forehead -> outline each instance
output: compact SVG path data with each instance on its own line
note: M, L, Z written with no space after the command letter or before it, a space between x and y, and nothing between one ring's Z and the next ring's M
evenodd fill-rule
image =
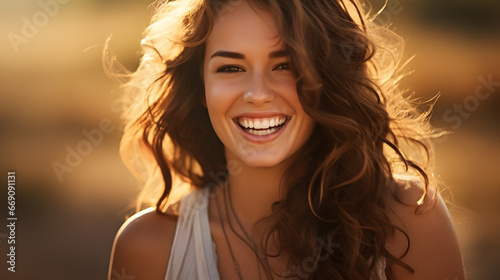
M246 1L233 1L223 7L219 10L212 30L207 39L207 51L217 48L221 48L230 50L235 48L242 49L269 48L276 48L280 46L281 38L277 29L273 16L269 11L250 6Z

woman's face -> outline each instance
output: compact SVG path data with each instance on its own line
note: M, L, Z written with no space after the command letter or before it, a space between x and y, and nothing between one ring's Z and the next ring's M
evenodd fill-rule
M213 128L225 146L227 158L238 159L249 166L258 167L269 167L278 165L295 153L306 141L310 136L314 127L314 122L304 111L298 99L295 76L291 70L291 62L279 35L272 16L268 11L252 9L246 1L237 1L221 10L207 41L204 65L204 81L206 97L206 103Z

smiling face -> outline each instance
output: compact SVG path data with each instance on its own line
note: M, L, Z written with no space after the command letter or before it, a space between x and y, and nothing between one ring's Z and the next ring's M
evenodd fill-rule
M224 145L227 159L237 159L247 165L255 167L269 167L279 165L296 152L309 138L314 127L314 122L304 111L297 95L296 80L290 66L291 62L279 35L272 16L268 11L255 10L244 1L232 6L228 6L225 11L221 11L221 16L215 21L213 29L207 40L204 64L204 79L206 103L213 128Z

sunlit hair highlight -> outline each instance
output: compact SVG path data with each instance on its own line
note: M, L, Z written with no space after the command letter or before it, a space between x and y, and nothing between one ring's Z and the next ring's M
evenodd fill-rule
M372 271L381 258L387 261L386 275L393 280L392 266L399 265L413 272L413 269L400 260L403 256L394 256L385 249L385 242L397 231L406 232L391 223L387 215L387 203L390 195L401 201L397 189L401 187L400 177L413 178L406 183L423 185L422 203L433 186L431 138L434 134L428 122L428 110L421 111L398 85L405 66L400 64L403 41L387 28L375 25L365 14L369 9L356 1L298 0L247 0L253 8L270 10L288 51L297 80L297 91L304 110L318 124L307 142L300 150L282 180L287 189L286 198L273 204L273 214L260 222L269 227L267 238L261 241L261 251L271 257L267 244L270 239L277 237L279 250L288 256L289 266L301 264L303 259L314 255L318 239L341 244L325 261L317 261L309 279L378 279ZM206 40L216 19L243 0L177 0L156 2L156 11L141 43L143 54L138 70L130 74L125 86L124 109L125 132L121 144L121 156L145 187L139 200L139 208L148 204L147 197L154 197L157 211L164 213L173 202L176 191L188 186L203 188L213 184L212 174L227 169L223 145L213 130L205 107L202 71ZM272 273L263 260L268 276Z

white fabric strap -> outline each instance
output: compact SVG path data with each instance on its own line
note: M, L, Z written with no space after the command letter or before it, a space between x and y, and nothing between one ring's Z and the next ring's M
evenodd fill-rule
M165 278L167 280L220 280L217 268L217 259L214 242L212 240L207 210L209 193L208 190L199 190L195 189L181 199L179 207L179 216L171 248L170 257Z

